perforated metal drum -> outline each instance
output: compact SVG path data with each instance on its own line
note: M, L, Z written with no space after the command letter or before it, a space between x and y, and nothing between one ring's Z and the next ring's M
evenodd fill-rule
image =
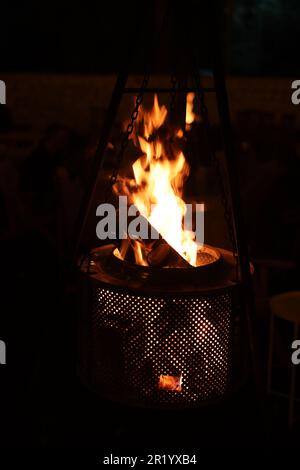
M167 271L158 279L150 274L145 278L123 269L111 268L111 257L112 247L108 246L94 251L90 271L84 275L87 282L88 308L84 310L81 323L80 374L86 383L95 390L108 398L131 404L151 406L196 406L209 400L222 398L232 386L232 351L236 344L234 334L238 313L236 289L237 285L232 281L234 266L233 258L230 252L221 251L221 260L217 271L206 273L205 283L196 268L194 277L184 275L184 269L178 278L168 279Z

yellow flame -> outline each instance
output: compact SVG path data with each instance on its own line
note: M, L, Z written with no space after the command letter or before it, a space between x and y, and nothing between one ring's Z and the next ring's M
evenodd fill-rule
M197 117L193 110L193 106L195 95L195 94L191 92L187 94L186 103L186 116L185 120L186 124L186 130L188 130L191 128L191 124L197 119Z
M186 212L186 206L182 196L183 183L189 172L189 167L182 152L178 151L176 155L168 156L166 143L156 134L158 130L164 123L167 116L167 110L165 106L159 106L157 95L155 95L153 107L151 111L140 110L139 123L143 121L143 135L139 135L137 143L144 154L135 161L132 167L136 186L131 194L132 200L140 212L174 250L178 252L190 265L197 266L197 245L195 241L195 234L191 231L183 229L183 219ZM135 259L140 264L145 264L141 261L143 257L139 244L135 247ZM184 135L182 131L177 131L176 136Z

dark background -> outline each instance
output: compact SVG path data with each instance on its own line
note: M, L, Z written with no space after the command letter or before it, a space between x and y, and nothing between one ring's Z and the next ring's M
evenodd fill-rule
M105 73L117 70L125 52L132 47L136 34L140 32L140 18L145 12L150 23L152 17L154 23L158 12L163 10L165 2L88 2L61 2L57 0L42 3L34 0L23 2L2 2L0 41L1 72L98 73ZM298 54L300 6L298 0L232 0L228 1L216 0L211 6L203 2L192 0L186 3L177 2L182 10L191 9L195 13L188 18L192 23L196 14L197 34L205 36L207 45L213 36L213 31L206 20L208 11L215 10L223 27L228 71L233 74L246 75L269 75L288 76L299 72ZM154 31L150 28L150 37Z
M62 188L69 187L70 211L74 211L86 182L86 173L93 154L114 80L106 84L105 79L118 71L128 53L133 53L132 72L141 72L148 57L140 53L142 38L155 41L155 29L150 25L160 23L163 2L134 2L52 2L1 2L0 78L7 82L8 104L0 107L1 219L1 293L0 338L7 342L7 366L0 366L0 446L11 448L34 448L93 449L90 455L109 454L114 448L139 449L139 453L157 451L212 448L298 447L299 427L287 432L286 406L285 402L269 400L267 404L269 434L265 433L251 375L245 389L226 404L189 413L165 413L131 409L104 402L83 388L76 374L76 317L79 299L76 291L66 284L66 253L72 224L67 224L63 204ZM220 38L226 69L237 159L250 252L256 268L255 286L264 378L268 340L269 296L299 287L299 157L300 141L299 110L290 103L290 85L292 80L300 78L300 62L298 58L300 4L295 0L234 0L214 3L214 8L199 1L177 2L184 18L189 17L203 67L209 67L211 46ZM87 101L92 125L87 129L76 104ZM287 368L286 355L289 350L289 335L284 331L283 340L288 346L278 350L284 375ZM99 81L102 93L90 96L90 74ZM167 71L166 62L160 54L155 71ZM32 95L32 83L38 86L40 80L43 84L42 93ZM74 81L79 80L81 93L78 97ZM141 27L142 15L147 15L146 27ZM164 53L174 50L174 45L168 44Z

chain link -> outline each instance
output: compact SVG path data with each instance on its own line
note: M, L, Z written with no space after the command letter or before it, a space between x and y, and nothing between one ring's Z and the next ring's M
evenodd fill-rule
M124 153L128 145L130 137L134 129L134 124L138 116L139 110L143 100L145 90L147 87L149 80L150 76L148 73L144 75L140 90L136 98L134 108L131 114L129 123L128 123L126 131L121 143L120 149L117 155L116 160L116 165L114 166L112 174L110 178L108 187L106 193L105 200L107 201L109 192L112 186L116 183L119 169L121 164Z

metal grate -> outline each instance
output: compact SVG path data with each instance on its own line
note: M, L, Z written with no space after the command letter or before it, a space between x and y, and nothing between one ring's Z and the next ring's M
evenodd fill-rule
M96 283L93 290L92 340L88 347L92 349L94 367L92 381L95 387L112 398L149 405L195 405L209 399L219 398L227 391L230 378L230 338L232 311L233 307L231 289L211 293L185 296L151 296L128 293L100 286ZM161 388L161 383L165 383L168 376L181 382L174 390Z

